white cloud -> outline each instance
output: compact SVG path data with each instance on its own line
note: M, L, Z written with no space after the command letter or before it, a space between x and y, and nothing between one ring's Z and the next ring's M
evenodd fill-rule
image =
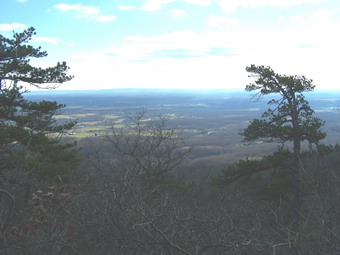
M171 10L170 11L171 15L175 17L179 17L187 14L188 13L184 10L178 9L173 9Z
M69 61L68 62L72 67L72 71L75 77L71 82L63 85L62 89L73 89L77 88L86 89L98 89L93 84L100 84L104 88L134 88L138 87L149 88L193 88L197 89L210 88L224 88L242 86L245 84L246 75L244 73L244 63L239 62L233 63L230 60L221 58L183 59L179 61L175 59L156 59L144 63L123 61L111 62L107 61L99 55L89 56L85 59ZM234 81L229 83L225 80ZM80 75L86 73L90 75Z
M19 30L23 30L27 28L28 28L28 26L24 24L14 23L10 23L12 24L0 24L0 31L8 31Z
M300 5L304 4L320 2L325 1L323 0L271 0L273 1L267 0L261 0L263 1L259 1L256 5L255 3L255 7L260 6L270 5L275 6L288 7ZM254 2L256 2L255 0Z
M257 8L267 6L289 7L299 5L310 3L319 2L325 1L323 0L239 0L235 1L227 0L217 0L219 3L223 11L227 13L231 13L235 11L236 9L241 8Z
M133 10L137 8L133 6L118 6L118 9L122 11L131 10Z
M154 52L164 50L171 50L184 49L189 50L198 54L202 54L207 51L208 51L210 46L216 44L221 45L227 42L221 38L216 34L211 33L205 34L201 34L190 31L180 31L176 32L155 36L128 36L124 38L125 42L124 47L116 49L115 53L122 56L127 57L132 60L142 60Z
M183 0L186 2L191 4L198 5L206 7L210 5L211 4L213 0Z
M79 18L91 18L95 19L100 22L107 22L112 21L117 17L112 15L110 16L104 16L100 15L101 11L100 8L95 7L91 6L84 6L80 4L71 5L67 4L58 4L54 6L55 8L61 11L73 11L76 13L76 17Z
M114 20L115 18L116 20L116 16L98 16L100 17L96 18L97 21L102 22L109 22Z
M50 43L56 45L58 44L60 40L59 38L45 37L38 37L34 36L33 38L32 36L32 40L36 42L45 42Z
M157 11L161 9L162 7L162 5L171 3L177 0L146 0L148 1L144 3L141 8L146 11Z
M327 19L331 17L332 16L332 12L327 10L321 9L317 10L313 13L313 15L314 17L318 19Z
M338 47L340 40L334 31L339 31L340 24L334 21L335 15L319 10L308 15L289 18L300 22L293 23L287 22L288 18L282 22L284 26L279 29L275 27L263 27L259 28L255 25L240 26L235 29L231 28L210 32L201 33L190 31L180 31L153 36L127 36L121 44L114 44L109 48L86 55L76 57L68 62L76 78L69 83L74 88L91 89L94 84L105 84L103 88L128 87L156 87L197 88L243 88L249 81L244 68L251 64L270 65L276 72L289 75L303 75L314 80L318 89L336 88L337 74L337 68L340 64L340 54ZM218 16L212 24L230 24Z
M309 26L315 27L315 26L319 27L321 26L327 29L327 27L332 26L333 23L334 25L334 21L332 19L335 15L334 16L335 11L330 11L322 9L318 9L311 13L303 15L296 15L288 17L287 20L292 23L303 25L306 27L311 27Z
M182 1L190 4L197 5L205 7L209 6L214 0L148 0L142 5L141 9L147 11L157 11L161 9L163 5L172 3L178 1Z
M289 17L288 20L293 23L298 23L304 21L304 17L296 15Z
M80 56L68 62L74 72L75 78L70 84L70 89L82 84L88 84L88 89L91 89L90 84L106 84L106 88L119 87L134 87L169 88L173 87L178 88L222 88L242 86L242 77L247 78L243 73L246 63L233 56L229 57L217 56L213 56L208 53L212 47L224 47L228 46L229 36L221 33L206 33L202 34L189 31L182 31L156 36L129 36L125 38L125 43L120 46L115 45L111 48L83 56ZM189 52L196 56L193 57L180 57L167 56L167 53L177 52ZM228 84L225 79L234 80ZM89 73L85 79L83 73ZM158 55L160 52L165 54ZM93 73L97 74L92 76Z
M71 5L67 4L58 4L54 7L62 11L74 11L77 13L77 17L91 17L99 15L100 11L100 9L95 7L89 6L84 6L80 4Z
M18 2L27 2L29 0L15 0Z
M316 2L321 2L325 0L148 0L142 5L141 9L147 11L157 11L161 9L163 5L175 2L180 1L195 5L206 7L210 5L214 2L217 2L221 7L223 11L227 13L231 13L235 11L239 8L257 8L266 6L270 6L289 7L304 4ZM123 8L130 8L121 6L121 10L126 10Z
M226 17L217 15L210 15L207 21L207 24L211 26L228 26L233 27L238 25L239 23L237 19L231 18Z

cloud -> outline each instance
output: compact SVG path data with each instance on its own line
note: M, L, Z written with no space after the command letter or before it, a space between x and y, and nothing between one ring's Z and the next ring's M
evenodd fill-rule
M18 2L27 2L29 0L15 0Z
M32 36L32 40L36 42L45 42L50 43L56 45L58 44L60 40L59 38L45 37L38 37L34 36L33 38Z
M93 54L79 60L67 61L72 67L72 71L76 78L64 85L63 89L78 87L82 89L95 89L92 84L101 84L102 88L134 88L138 87L149 88L193 88L198 89L207 88L224 88L241 86L246 83L243 78L247 75L238 75L244 71L244 62L233 63L227 58L212 58L208 57L204 58L184 58L172 57L168 58L158 57L146 62L116 61L118 62L110 61L100 53ZM159 54L167 54L172 52L164 51ZM89 73L84 77L83 73ZM230 82L226 82L227 78Z
M210 5L212 2L212 0L183 0L186 2L191 4L198 5L206 7Z
M304 17L297 15L295 15L288 18L288 20L289 22L296 23L302 22L304 19Z
M131 35L105 49L85 55L76 57L68 61L76 78L65 85L71 88L93 89L94 84L104 84L102 88L134 87L193 88L242 88L249 83L245 67L251 64L270 65L276 72L289 75L303 75L314 80L318 88L336 88L337 69L340 64L340 53L337 49L340 44L340 39L334 31L339 31L340 27L335 11L330 12L320 9L307 14L297 13L301 16L284 16L279 20L280 26L259 26L255 24L239 25L235 30L233 26L226 29L215 29L209 32L196 32L187 30L150 36ZM210 25L222 26L238 24L227 15L211 15L210 20Z
M310 3L321 2L325 0L240 0L236 1L224 0L217 0L221 7L223 11L227 13L231 13L235 11L239 8L257 8L267 6L289 7L305 4Z
M77 14L76 18L77 17L91 17L99 15L100 11L100 9L95 7L89 6L84 6L80 4L73 5L65 4L58 4L54 6L59 10L64 11L75 11Z
M205 7L209 6L214 0L148 0L142 5L141 9L147 11L157 11L161 9L163 5L169 4L178 1L182 1L190 4L197 5Z
M234 56L237 54L235 54L233 49L222 47L211 47L211 49L206 53L209 54L211 56Z
M100 17L96 18L97 21L102 22L109 22L114 20L115 18L116 20L116 16L98 16Z
M217 15L210 15L207 21L207 24L211 26L228 26L233 27L238 25L239 23L237 19L231 18L226 17Z
M318 9L313 12L303 16L301 15L296 15L288 17L287 19L290 23L301 24L299 25L304 24L307 28L307 24L315 26L320 26L320 25L326 28L331 25L335 23L332 20L333 16L336 11L331 11L323 9Z
M268 6L288 7L305 4L310 3L321 2L325 0L148 0L142 5L141 9L147 11L157 11L161 9L163 5L169 4L175 2L183 2L204 7L210 6L213 2L217 2L221 8L224 12L229 13L235 12L239 8L256 8Z
M24 24L14 23L10 23L12 24L0 24L0 31L7 31L20 30L24 30L29 27L28 26Z
M155 36L128 36L124 38L124 43L120 46L114 46L104 50L95 57L91 56L92 57L85 56L84 59L97 58L100 56L101 61L116 63L131 63L129 62L144 63L151 62L157 59L161 59L165 61L171 59L203 59L206 57L236 56L238 53L236 49L240 43L236 40L229 39L235 36L235 34L226 35L222 33L214 33L210 32L201 34L190 31L181 31Z
M118 6L117 8L122 11L133 10L137 8L133 6L132 6Z
M321 9L317 10L313 13L314 18L319 19L327 19L331 17L332 16L332 12L327 10Z
M271 65L276 72L289 75L303 75L314 80L319 88L329 88L334 86L337 73L336 69L340 64L340 53L337 49L340 43L340 39L334 31L339 31L339 23L328 23L327 19L331 19L328 13L317 11L301 17L302 21L297 23L283 22L285 26L282 30L272 26L258 28L256 24L245 26L241 26L236 29L226 29L201 33L190 31L180 31L153 36L126 36L121 44L114 44L109 48L83 56L79 56L68 62L72 67L75 73L74 85L84 89L83 84L106 84L106 88L121 87L150 87L205 88L243 88L249 81L244 68L251 64ZM223 25L225 20L217 18L215 22ZM317 16L321 20L316 20ZM89 74L84 77L84 73ZM324 67L327 62L327 68Z
M173 9L171 10L170 11L171 15L174 17L179 17L187 14L188 13L184 10L178 9Z
M147 11L157 11L161 9L162 7L162 5L171 3L175 1L176 0L147 0L147 2L146 2L142 5L141 9Z
M79 18L92 18L100 22L107 22L112 21L117 17L115 16L104 16L100 15L101 11L100 8L95 7L91 6L84 6L80 4L68 5L70 4L58 4L53 6L60 11L72 11L76 13L76 17Z
M172 50L189 50L193 53L200 54L204 52L208 49L210 44L207 40L211 40L200 34L190 31L179 31L177 32L169 33L156 36L128 36L124 38L125 43L123 48L117 49L115 53L135 60L137 59L142 60L157 51Z
M202 54L200 54L196 52L189 49L161 49L163 50L158 50L151 52L147 58L144 60L147 61L153 60L158 58L163 59L172 59L170 58L179 59L193 58L202 57Z

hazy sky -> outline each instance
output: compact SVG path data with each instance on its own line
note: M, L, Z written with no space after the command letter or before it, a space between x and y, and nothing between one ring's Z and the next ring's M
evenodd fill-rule
M340 0L96 0L0 0L0 33L9 36L16 31L32 26L36 28L37 34L32 43L36 46L40 46L49 53L48 57L34 64L43 66L51 65L58 61L67 61L75 78L70 82L64 84L61 89L141 88L244 88L249 81L244 68L250 64L269 65L278 73L304 75L314 80L318 89L340 88L339 74L340 64Z

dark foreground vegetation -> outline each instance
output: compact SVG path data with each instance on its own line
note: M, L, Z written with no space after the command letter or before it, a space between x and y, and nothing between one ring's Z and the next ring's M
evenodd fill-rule
M65 106L51 101L31 101L23 96L23 83L40 87L49 86L70 80L65 62L46 69L32 67L29 63L30 58L46 57L46 53L27 44L34 33L34 29L30 29L10 39L0 36L0 254L157 254L340 254L339 218L340 212L340 146L321 144L326 135L322 130L324 122L317 117L303 94L314 89L312 81L300 76L286 76L277 74L269 67L251 65L247 70L256 80L245 89L258 92L258 97L267 96L271 97L269 109L243 129L244 142L280 142L278 149L258 159L245 158L225 168L212 178L207 178L205 174L193 175L186 163L192 152L177 129L169 126L168 118L148 114L142 111L130 115L121 122L113 122L111 127L99 136L81 140L82 150L70 139L60 139L64 135L72 131L77 123L71 121L57 120L56 115Z

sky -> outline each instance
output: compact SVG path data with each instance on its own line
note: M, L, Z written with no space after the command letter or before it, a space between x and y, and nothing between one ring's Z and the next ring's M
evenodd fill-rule
M338 75L340 66L340 0L96 0L0 0L0 34L10 38L14 32L19 32L32 26L37 32L30 44L36 47L40 46L49 53L48 57L33 61L34 65L46 67L54 65L59 61L66 61L74 78L72 81L63 84L59 89L66 90L131 88L222 89L242 89L251 81L244 68L252 64L269 66L278 73L289 75L303 75L313 80L317 89L340 89L340 83Z

